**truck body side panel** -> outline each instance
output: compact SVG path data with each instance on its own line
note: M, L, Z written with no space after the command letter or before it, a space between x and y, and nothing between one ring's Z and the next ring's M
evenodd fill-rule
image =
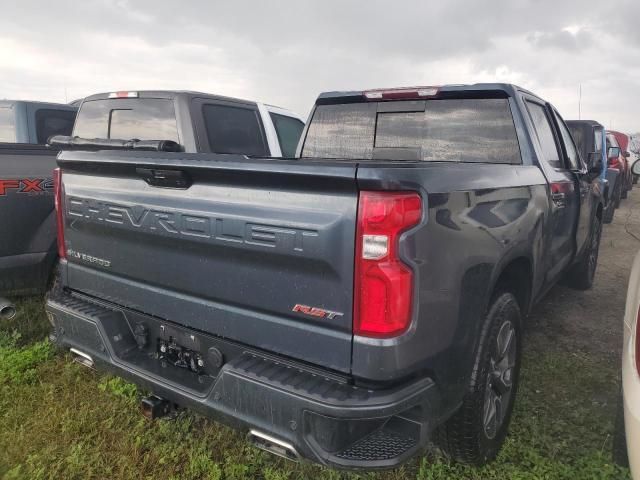
M458 165L435 163L416 167L359 166L358 185L360 189L408 189L421 191L428 207L426 222L422 227L405 235L402 251L406 262L413 267L415 278L413 320L410 328L404 335L391 339L383 340L354 337L352 374L357 377L387 381L417 372L434 375L438 383L454 395L448 398L459 398L468 381L477 346L477 339L490 293L500 274L511 261L524 258L532 267L531 282L534 293L543 289L544 272L539 269L552 235L547 228L549 204L546 181L539 168L534 166L488 165Z
M15 144L1 144L0 149L0 294L24 294L42 291L46 286L50 270L55 257L56 231L53 197L52 173L56 165L55 158L56 152L37 145Z

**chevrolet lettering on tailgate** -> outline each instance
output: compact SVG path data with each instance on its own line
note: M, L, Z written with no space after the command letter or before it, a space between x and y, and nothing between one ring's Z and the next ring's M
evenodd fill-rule
M232 218L220 216L212 217L173 211L165 211L139 206L122 205L110 202L103 202L90 199L70 196L67 203L67 213L73 219L72 223L78 221L94 223L106 223L163 235L178 235L186 237L205 239L213 241L239 243L276 249L284 251L301 253L311 248L318 235L317 231L292 227L253 223L240 218Z

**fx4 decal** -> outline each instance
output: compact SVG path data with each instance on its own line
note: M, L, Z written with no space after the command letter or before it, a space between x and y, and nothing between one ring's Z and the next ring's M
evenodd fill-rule
M15 191L22 194L34 194L53 193L53 181L51 178L47 179L30 179L26 178L24 179L0 179L0 196L6 196L11 191Z

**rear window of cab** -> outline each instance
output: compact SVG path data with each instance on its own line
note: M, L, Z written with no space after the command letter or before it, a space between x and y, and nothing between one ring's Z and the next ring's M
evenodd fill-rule
M362 160L379 159L433 161L517 164L521 163L520 151L513 119L508 99L500 98L482 99L439 99L405 102L401 101L360 103L317 106L309 127L302 152L302 158L358 159Z
M179 143L177 124L173 100L167 99L145 98L132 98L122 99L118 98L86 101L82 104L76 120L73 135L89 139L94 138L128 140L171 140Z

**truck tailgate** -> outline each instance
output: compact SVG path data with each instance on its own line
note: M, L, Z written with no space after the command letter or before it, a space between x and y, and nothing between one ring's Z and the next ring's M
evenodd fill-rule
M69 288L191 328L348 373L351 361L354 245L357 208L356 165L266 160L251 160L238 156L223 160L218 156L180 154L111 152L106 153L66 152L58 158L63 172L65 239L67 251L66 284ZM170 177L175 170L191 186L179 188L170 183L161 187L149 185L149 176Z

